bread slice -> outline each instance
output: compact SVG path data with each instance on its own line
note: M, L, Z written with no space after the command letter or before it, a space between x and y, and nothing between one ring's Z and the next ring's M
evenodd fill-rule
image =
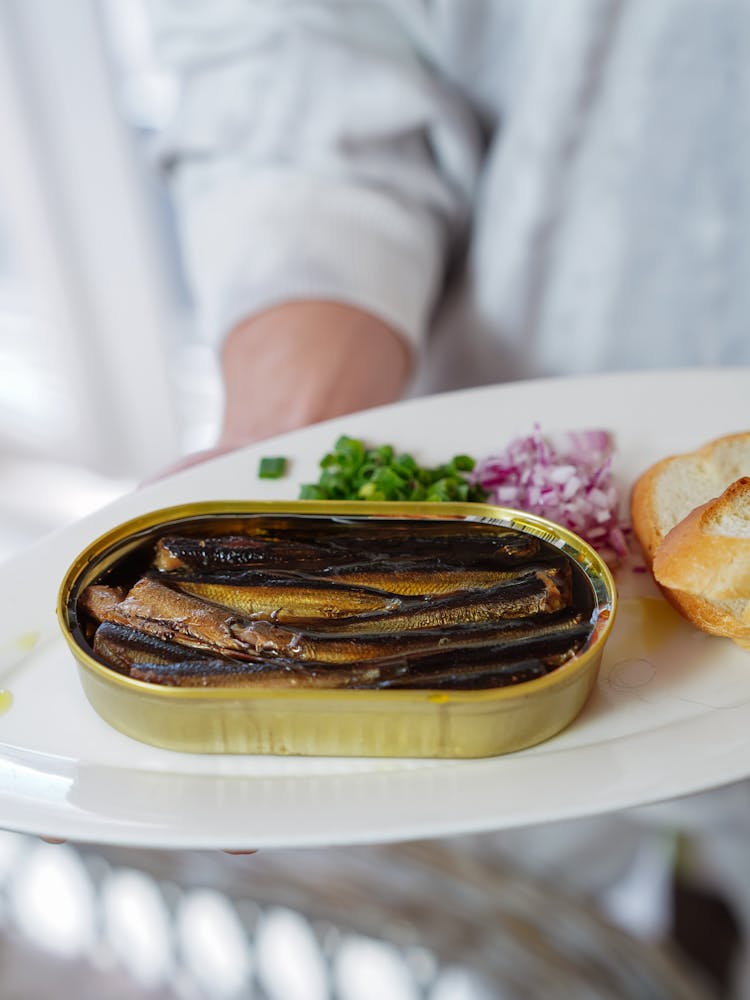
M750 475L750 431L715 439L694 452L668 457L656 463L641 476L634 486L631 498L631 513L634 530L650 563L657 547L672 528L697 507L719 496L732 483L741 477Z
M704 631L732 637L743 645L750 644L750 433L739 433L716 439L694 452L670 457L658 462L643 474L634 486L631 498L631 513L634 531L643 549L646 560L664 594L683 615Z
M655 578L662 585L683 590L715 600L742 601L750 598L750 477L743 477L730 485L718 498L696 508L670 531L655 552L652 567Z

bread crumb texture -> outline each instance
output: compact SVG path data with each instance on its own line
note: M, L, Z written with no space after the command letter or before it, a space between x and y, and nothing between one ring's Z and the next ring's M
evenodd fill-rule
M667 598L684 616L704 631L730 637L745 647L750 641L750 431L726 436L712 441L693 452L665 458L644 472L635 485L631 497L631 513L634 531L656 580Z

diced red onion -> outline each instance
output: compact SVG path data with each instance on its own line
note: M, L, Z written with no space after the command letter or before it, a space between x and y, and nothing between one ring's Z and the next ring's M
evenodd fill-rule
M542 435L538 424L530 435L515 439L499 454L479 460L471 478L488 492L488 501L539 515L570 529L590 543L610 563L628 555L627 526L619 520L620 498L611 474L613 441L609 432L599 429L568 432L552 442Z

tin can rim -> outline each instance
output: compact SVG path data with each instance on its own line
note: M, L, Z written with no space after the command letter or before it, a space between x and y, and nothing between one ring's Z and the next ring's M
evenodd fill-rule
M490 703L515 702L573 682L599 658L613 626L618 602L615 581L607 564L591 545L569 529L540 516L507 507L475 502L389 502L316 500L221 500L190 502L147 511L107 530L88 544L73 560L60 583L57 600L57 619L66 642L80 666L108 684L168 701L284 700L311 703L332 699L339 703L368 700L413 703ZM596 618L591 638L586 648L564 665L542 677L502 687L476 690L413 689L391 690L350 689L255 689L251 686L233 687L170 687L157 685L120 674L99 661L77 638L71 622L79 591L100 573L107 558L128 542L154 530L202 517L246 515L319 515L446 520L454 519L470 523L486 523L530 533L559 548L582 568L594 590Z

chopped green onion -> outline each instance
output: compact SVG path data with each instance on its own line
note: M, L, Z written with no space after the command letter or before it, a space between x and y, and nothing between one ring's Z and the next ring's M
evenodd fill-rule
M283 457L263 457L260 462L258 472L258 477L266 479L277 479L282 477L286 473L287 460Z
M456 455L450 462L435 468L420 466L411 454L398 454L392 446L367 447L363 441L342 435L337 441L332 451L324 455L320 462L321 473L317 483L301 486L300 499L328 499L386 501L483 501L487 495L484 489L470 481L467 474L474 469L475 460L467 455Z

